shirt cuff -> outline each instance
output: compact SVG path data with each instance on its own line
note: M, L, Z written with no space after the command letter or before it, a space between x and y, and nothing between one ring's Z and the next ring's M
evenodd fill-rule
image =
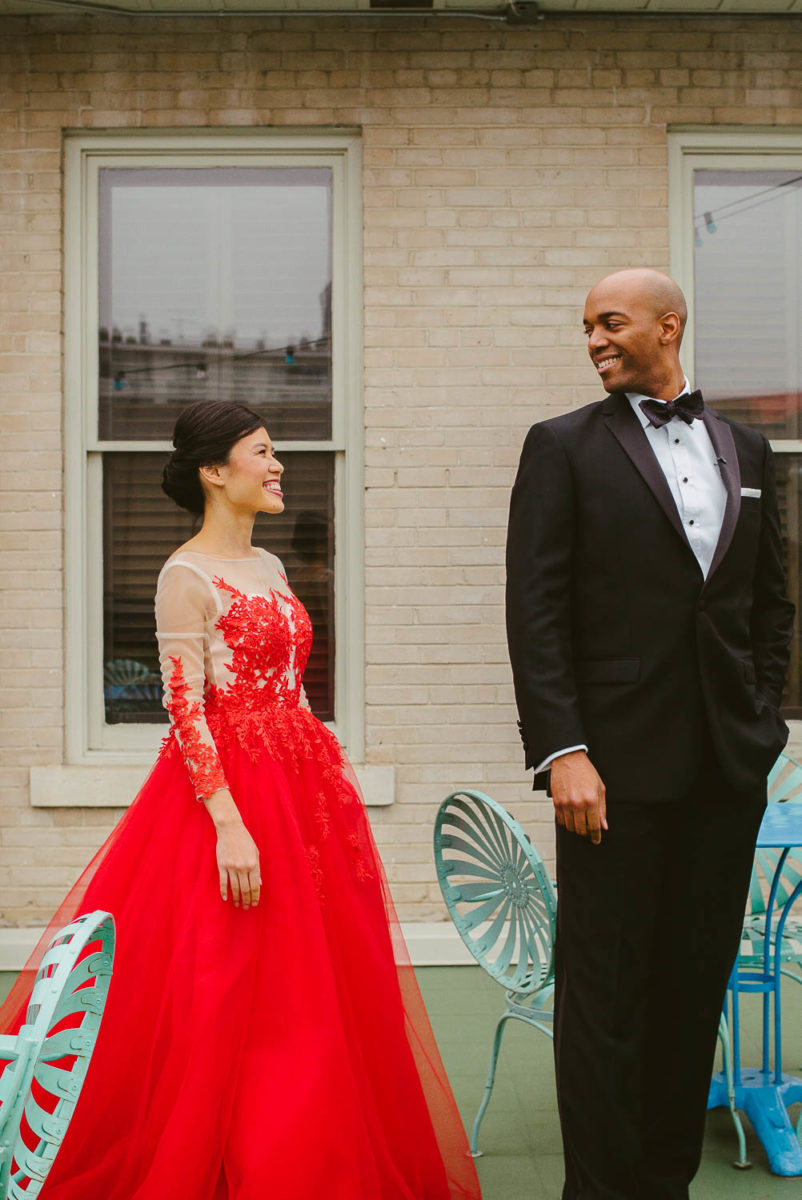
M544 770L557 758L569 753L581 750L587 752L588 748L587 745L575 745L554 752L541 762L535 769L535 775Z

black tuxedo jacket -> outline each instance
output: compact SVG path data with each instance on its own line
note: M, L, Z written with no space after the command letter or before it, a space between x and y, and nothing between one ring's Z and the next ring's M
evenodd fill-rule
M507 629L526 765L531 768L556 751L584 742L611 798L643 802L679 798L694 785L704 748L711 747L732 788L745 791L761 784L789 733L778 710L783 690L794 609L785 596L781 537L771 452L765 437L706 408L703 418L719 461L728 497L720 537L706 581L689 544L662 469L625 394L615 394L582 409L532 426L526 439L512 495L507 552ZM760 497L741 496L741 488L760 490Z

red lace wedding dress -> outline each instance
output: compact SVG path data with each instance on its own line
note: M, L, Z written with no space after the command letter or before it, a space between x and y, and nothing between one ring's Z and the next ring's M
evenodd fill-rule
M49 931L81 912L106 908L117 920L117 954L108 1003L84 1090L58 1157L41 1193L42 1200L440 1200L479 1197L479 1187L458 1114L403 944L357 785L335 738L307 708L300 681L313 637L308 615L290 591L276 557L261 551L249 560L223 560L188 551L171 558L160 577L155 608L171 730L140 794L57 912ZM213 824L200 799L227 785L260 852L263 893L258 907L246 911L220 899ZM19 1027L36 965L34 956L1 1011L0 1028Z

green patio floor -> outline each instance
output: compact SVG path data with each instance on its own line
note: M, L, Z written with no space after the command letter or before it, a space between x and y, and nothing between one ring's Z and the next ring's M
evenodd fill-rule
M485 1152L477 1164L485 1200L559 1200L562 1183L561 1141L557 1116L551 1042L546 1036L513 1021L505 1033L493 1097L483 1123L480 1143ZM481 970L473 967L421 968L418 975L429 1013L465 1124L473 1119L483 1089L493 1028L504 1007L503 991ZM739 1172L731 1166L738 1150L730 1117L727 1110L718 1110L708 1115L703 1163L691 1191L692 1200L789 1200L802 1194L802 1180L777 1178L769 1172L765 1154L750 1127L745 1121L751 1170ZM802 988L787 980L784 989L784 1064L787 1072L802 1074ZM742 1037L742 1061L750 1066L759 1062L759 1012L754 996L741 1001L745 1012ZM792 1117L798 1116L799 1105L794 1107ZM659 1076L659 1057L654 1064Z
M562 1177L561 1145L557 1116L550 1040L535 1031L513 1022L506 1032L493 1098L484 1121L481 1141L486 1154L477 1163L485 1200L559 1200ZM503 992L477 967L428 968L418 970L418 977L460 1109L467 1124L472 1120L483 1088L493 1027L503 1008ZM728 1112L722 1110L709 1114L702 1167L692 1189L693 1200L789 1200L802 1194L800 1179L781 1179L769 1173L763 1150L747 1123L748 1151L754 1167L748 1171L737 1171L731 1166L737 1149ZM802 988L787 982L784 989L785 1068L802 1075ZM743 1062L753 1064L759 1061L759 1013L755 999L747 998L742 1042ZM14 976L0 973L0 999L6 995ZM654 1065L659 1076L659 1058Z

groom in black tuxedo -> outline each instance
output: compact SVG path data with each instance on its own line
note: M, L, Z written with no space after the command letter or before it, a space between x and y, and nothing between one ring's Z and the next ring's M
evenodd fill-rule
M708 409L684 376L678 357L687 308L678 285L657 271L629 270L606 277L589 293L583 318L590 356L608 394L604 400L533 426L526 438L511 501L507 563L508 636L526 765L536 769L536 787L548 781L556 813L558 909L554 1058L567 1174L562 1200L685 1200L701 1154L707 1092L727 978L737 950L756 838L766 801L766 775L788 738L780 709L794 609L785 597L781 536L770 447L763 436Z

